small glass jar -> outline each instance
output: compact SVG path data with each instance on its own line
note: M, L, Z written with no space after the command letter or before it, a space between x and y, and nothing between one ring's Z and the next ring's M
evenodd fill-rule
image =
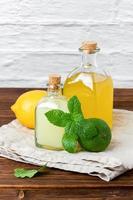
M61 83L61 77L58 75L51 75L49 78L48 91L47 96L44 97L39 103L36 108L36 114L35 133L35 138L36 146L42 148L53 150L59 150L63 149L62 142L62 138L64 134L64 128L55 126L49 122L45 115L45 113L52 109L59 109L65 112L68 112L67 104L67 100L66 97L62 96L61 91L61 86L60 81Z

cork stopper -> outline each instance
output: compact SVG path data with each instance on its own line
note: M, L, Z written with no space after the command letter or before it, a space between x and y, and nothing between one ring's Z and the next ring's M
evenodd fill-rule
M85 52L89 54L89 53L93 53L97 48L97 43L93 41L85 41L83 42L82 43L80 49L80 50Z
M52 74L50 75L49 76L49 85L59 85L61 82L61 76L57 74Z

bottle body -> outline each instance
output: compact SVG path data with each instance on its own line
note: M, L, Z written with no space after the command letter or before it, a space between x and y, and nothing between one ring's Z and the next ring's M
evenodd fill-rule
M65 111L63 112L67 112L67 101L63 96L51 97L47 97L49 96L45 97L44 97L42 101L37 105L36 110L36 122L35 135L36 145L39 147L54 150L59 150L63 149L62 143L62 139L64 132L64 128L55 126L49 122L45 115L45 113L52 109L59 109Z
M65 82L64 86L63 93L68 99L75 95L78 97L81 103L83 113L85 118L98 118L102 119L107 122L107 123L112 129L112 122L113 100L113 82L111 77L106 71L101 69L102 68L97 67L96 60L96 51L89 53L83 52L82 57L82 62L81 66L71 73L68 76Z
M69 77L68 77L64 85L64 91L63 89L64 94L68 99L75 95L78 97L81 103L83 113L85 118L98 118L102 119L107 122L110 127L112 127L112 118L113 98L113 85L112 80L110 76L106 76L99 74L91 72L82 72Z

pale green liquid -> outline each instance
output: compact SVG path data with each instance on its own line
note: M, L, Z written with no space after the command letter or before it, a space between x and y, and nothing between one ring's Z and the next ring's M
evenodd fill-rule
M36 135L36 144L39 148L40 147L48 149L54 149L59 150L63 149L62 142L62 138L64 134L64 128L55 126L49 122L45 115L46 112L52 109L60 109L66 112L68 111L67 106L67 101L63 98L51 98L47 97L37 106L36 111L36 131L35 129Z

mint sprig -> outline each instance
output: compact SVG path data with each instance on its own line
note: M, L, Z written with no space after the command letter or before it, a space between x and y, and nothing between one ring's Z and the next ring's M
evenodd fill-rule
M64 135L62 139L62 142L64 149L70 153L73 153L79 151L79 146L80 146L78 141L78 137L77 133L79 132L79 123L77 122L81 121L82 118L83 120L83 115L82 113L81 106L80 102L76 96L73 96L68 102L68 108L70 113L66 113L61 110L57 109L53 109L45 113L46 116L49 121L53 124L60 127L64 127L65 128Z
M18 178L27 178L25 177L30 178L31 178L35 176L37 174L46 172L46 166L41 166L43 167L39 167L39 169L31 169L17 168L14 170L14 176Z
M82 112L80 100L75 96L73 96L68 102L68 107L69 113L66 113L61 110L57 109L55 109L51 110L46 113L45 114L48 120L53 124L60 127L64 127L64 135L62 139L62 142L64 149L70 153L74 153L80 151L81 147L86 150L88 151L92 151L96 152L105 150L109 144L111 140L111 131L109 127L106 122L100 119L92 119L94 118L89 119L85 119Z

